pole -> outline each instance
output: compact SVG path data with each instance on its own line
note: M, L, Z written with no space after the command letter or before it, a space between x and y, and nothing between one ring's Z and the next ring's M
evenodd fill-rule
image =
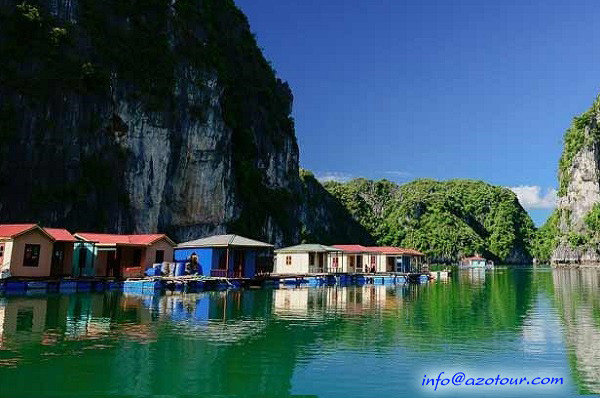
M228 279L229 275L229 246L227 246L226 251L226 275L225 275Z

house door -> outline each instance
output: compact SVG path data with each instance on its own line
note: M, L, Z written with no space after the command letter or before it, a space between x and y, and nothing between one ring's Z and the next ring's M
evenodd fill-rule
M391 272L400 271L396 269L396 258L394 257L387 257L386 259L387 263L386 266L386 270L387 272Z
M51 264L51 276L60 276L64 273L63 269L64 261L64 250L65 252L64 242L55 242L53 248Z
M107 263L106 268L107 272L107 276L111 276L117 278L121 277L120 261L121 253L121 248L119 247L114 251L107 252Z
M83 246L78 249L78 265L77 269L78 271L76 275L73 276L79 276L79 277L83 276L84 271L86 267L87 261L87 255L88 251L86 247Z
M234 264L234 268L233 277L237 277L238 278L243 276L243 272L245 260L245 252L241 250L239 251L235 251Z
M401 259L401 264L403 271L404 272L408 273L412 272L411 261L411 257L409 256L403 256Z

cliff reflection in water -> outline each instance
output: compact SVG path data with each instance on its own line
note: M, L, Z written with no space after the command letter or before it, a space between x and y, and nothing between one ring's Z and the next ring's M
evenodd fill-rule
M318 358L331 357L344 352L377 357L404 350L418 356L423 352L442 361L449 355L463 352L476 358L513 349L499 342L503 335L510 341L520 337L523 323L537 293L531 272L499 272L480 275L461 274L447 282L418 286L366 286L250 290L154 296L140 296L117 293L64 295L31 297L3 297L0 301L0 383L9 382L15 387L10 396L30 396L56 390L65 395L85 392L97 394L136 395L179 395L191 394L242 395L252 393L277 396L290 394L294 389L294 375L300 367ZM415 363L394 361L397 372L412 372ZM336 365L361 375L365 369L347 369L348 365L342 362ZM36 374L36 383L31 383L31 374Z
M561 315L565 330L565 337L568 349L570 363L576 384L582 394L600 394L600 273L595 270L556 269L553 273L553 281L556 303Z

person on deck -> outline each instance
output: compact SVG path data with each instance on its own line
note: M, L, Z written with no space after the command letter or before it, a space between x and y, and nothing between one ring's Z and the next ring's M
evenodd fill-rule
M186 269L185 271L187 275L197 275L199 271L199 269L198 256L194 253L193 252L189 259L189 262L186 263Z

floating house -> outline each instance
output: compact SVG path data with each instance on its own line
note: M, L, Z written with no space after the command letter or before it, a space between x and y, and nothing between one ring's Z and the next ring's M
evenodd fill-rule
M274 272L278 274L302 274L332 272L332 271L343 255L343 251L334 247L317 244L302 244L275 250L276 258Z
M73 253L73 246L75 239L67 230L55 228L43 228L36 224L2 224L0 228L0 272L3 277L41 277L64 276L70 274L70 263Z
M73 258L73 276L102 276L119 278L124 277L142 277L145 270L154 264L172 260L175 243L167 236L163 234L140 234L130 235L87 233L76 233L75 237L79 240L75 244L75 250Z
M378 247L367 247L368 250L378 253L378 256L375 258L376 272L401 272L405 273L416 272L420 272L425 258L425 254L413 249L388 246L380 246ZM373 264L373 259L371 259L371 264Z
M469 257L463 258L460 262L460 266L464 268L492 268L493 266L493 262L489 261L489 263L485 258L478 256L472 256L474 257Z
M228 235L218 235L186 242L178 245L175 249L175 262L189 262L193 255L197 256L199 264L199 274L216 277L243 278L252 278L259 275L267 274L273 271L273 245L243 237L238 235L226 234Z
M366 247L361 245L334 245L333 247L343 251L343 255L337 272L359 273L360 272L372 272L373 270L378 273L391 272L419 272L424 262L425 255L417 250L411 249L387 246Z
M54 240L52 253L51 266L51 271L50 276L70 276L72 271L72 262L74 251L74 245L77 240L72 234L65 229L57 228L43 228Z
M331 272L354 273L369 272L372 257L376 257L379 253L361 245L333 245L333 247L341 251L340 259Z

